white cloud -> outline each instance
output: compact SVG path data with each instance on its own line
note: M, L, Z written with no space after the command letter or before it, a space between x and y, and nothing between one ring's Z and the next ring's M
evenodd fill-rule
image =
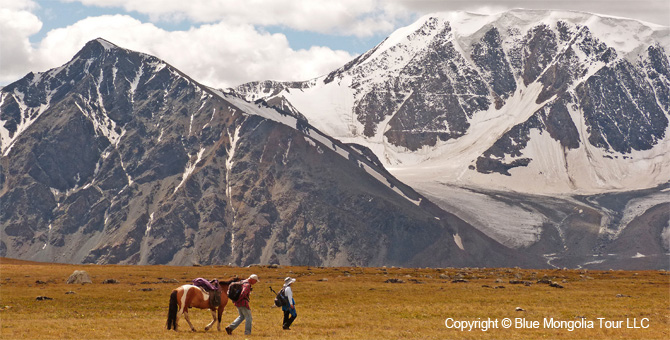
M219 23L202 25L186 31L166 31L150 23L145 23L126 15L107 15L87 18L66 27L51 30L33 50L29 44L21 49L22 55L9 61L10 68L3 68L0 72L0 81L9 82L16 80L29 71L40 71L59 66L68 61L88 41L101 37L122 47L154 55L168 62L203 84L218 87L234 86L248 81L272 79L283 80L304 80L324 74L342 65L354 57L345 51L335 51L325 47L313 47L308 50L293 50L284 35L260 32L251 25ZM27 44L27 37L39 30L39 20L22 28L14 28L19 43ZM3 44L0 51L4 55L15 53ZM25 22L19 19L10 23Z
M197 23L211 23L221 21L243 23L260 26L278 25L298 30L306 30L331 34L353 35L363 37L381 33L390 33L389 27L395 27L403 18L416 17L433 12L459 10L490 14L514 8L575 10L635 18L666 25L670 22L670 3L666 0L562 0L453 0L447 1L425 0L233 0L102 0L62 0L104 7L116 7L149 15L154 21L167 20L186 20Z
M479 7L472 7L467 9L467 12L489 15L500 13L510 9L505 7L499 6L481 6Z
M21 10L31 10L35 9L39 7L34 1L30 0L0 0L0 9Z
M134 11L147 15L154 21L177 21L186 20L196 23L211 23L223 21L233 24L248 24L256 26L279 26L299 30L323 33L364 37L380 33L388 33L395 27L397 16L402 13L396 5L378 0L330 0L326 1L306 0L247 0L242 2L238 0L192 0L188 1L174 0L64 0L70 2L79 2L85 5L92 5L104 7L120 7L128 11Z
M35 64L34 50L29 42L28 37L38 32L42 26L42 22L32 13L17 6L16 8L4 7L0 7L0 66L0 82L5 82L11 80L15 80L29 71L24 66Z

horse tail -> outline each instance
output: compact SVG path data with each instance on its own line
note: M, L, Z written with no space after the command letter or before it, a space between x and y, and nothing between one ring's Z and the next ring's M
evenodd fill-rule
M171 328L177 331L177 324L178 302L178 292L176 289L171 292L170 298L168 314L167 321L167 329L170 330Z

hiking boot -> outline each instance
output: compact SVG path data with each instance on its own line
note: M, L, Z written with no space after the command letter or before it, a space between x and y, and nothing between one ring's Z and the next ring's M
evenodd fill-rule
M225 330L228 335L232 335L232 331L233 331L230 327L226 327Z

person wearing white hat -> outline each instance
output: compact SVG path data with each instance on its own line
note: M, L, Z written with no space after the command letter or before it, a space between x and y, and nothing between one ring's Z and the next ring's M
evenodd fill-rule
M281 307L284 314L283 323L283 330L290 330L291 325L297 316L297 313L295 307L295 302L293 298L293 294L291 286L296 280L296 278L286 277L284 282L283 289L282 289L287 299L288 304Z
M238 309L239 316L227 327L225 329L228 335L232 335L232 331L238 327L241 323L241 322L246 320L245 325L245 335L251 334L252 326L252 316L249 303L251 298L249 296L252 289L251 286L259 281L257 274L251 274L248 279L242 281L242 290L239 297L237 301L234 301L234 304Z

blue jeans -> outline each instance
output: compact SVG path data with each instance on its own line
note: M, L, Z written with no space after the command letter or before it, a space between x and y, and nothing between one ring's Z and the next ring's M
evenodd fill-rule
M252 317L251 310L246 307L237 307L239 315L228 327L233 330L237 328L242 322L242 321L246 320L245 327L245 335L251 334L252 324Z

